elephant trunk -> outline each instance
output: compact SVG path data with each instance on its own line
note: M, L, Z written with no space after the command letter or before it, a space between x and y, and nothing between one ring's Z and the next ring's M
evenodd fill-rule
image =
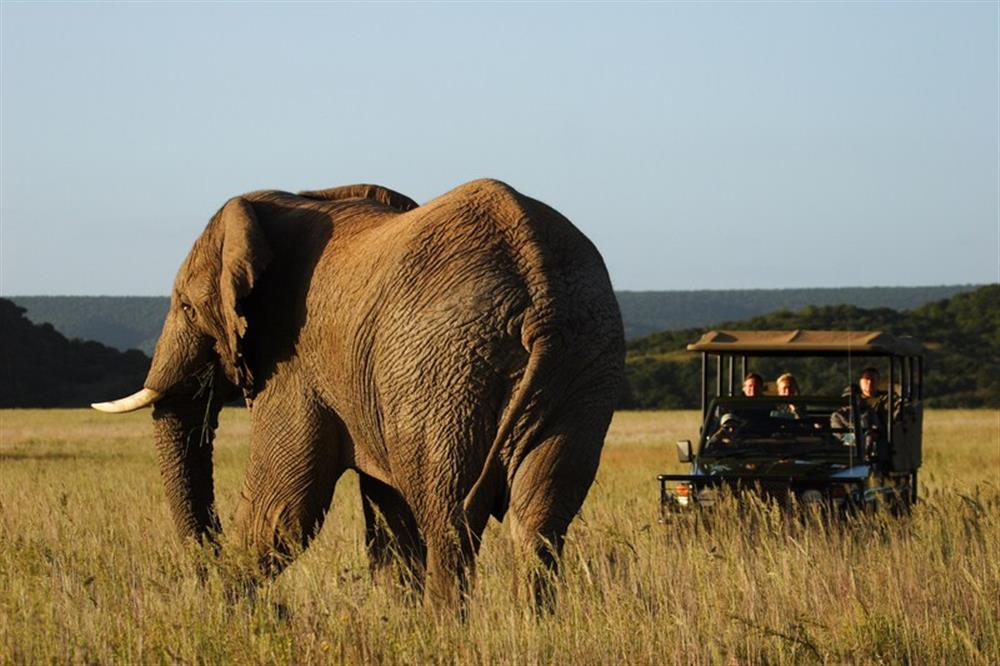
M221 528L215 505L213 477L213 444L223 397L209 385L190 391L182 391L162 397L155 405L153 412L155 440L162 475L170 508L175 525L182 538L192 537L199 541L216 544Z

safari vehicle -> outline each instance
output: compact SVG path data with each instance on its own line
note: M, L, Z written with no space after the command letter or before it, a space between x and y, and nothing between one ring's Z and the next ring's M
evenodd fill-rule
M917 501L917 476L922 454L922 415L923 347L915 340L878 331L795 331L710 331L686 349L701 354L701 427L697 450L688 439L677 443L679 461L692 465L688 474L659 474L661 519L668 520L674 515L714 504L722 493L755 493L786 507L819 506L837 510L886 508L902 511ZM847 359L859 369L874 362L888 367L887 384L890 390L882 426L863 408L853 384L841 394L744 397L739 389L743 377L751 370L750 363L764 357L817 357Z

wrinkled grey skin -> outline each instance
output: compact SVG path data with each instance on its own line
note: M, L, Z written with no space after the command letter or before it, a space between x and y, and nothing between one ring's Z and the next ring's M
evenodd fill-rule
M349 468L360 474L370 559L377 570L399 557L430 602L452 604L459 600L489 515L508 518L516 544L544 565L553 568L565 534L593 481L623 370L624 343L620 315L602 259L589 241L559 213L495 180L470 182L423 206L382 187L358 185L311 193L257 192L230 200L213 218L178 271L171 304L145 386L166 394L154 407L156 439L168 500L180 535L213 541L221 530L213 496L212 439L225 386L240 388L252 403L251 454L232 529L266 574L276 575L320 529L338 478ZM217 377L209 392L198 375ZM536 595L546 591L538 576Z

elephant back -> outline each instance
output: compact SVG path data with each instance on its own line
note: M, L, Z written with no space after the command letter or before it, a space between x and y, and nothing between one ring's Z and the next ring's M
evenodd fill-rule
M374 201L401 212L407 212L420 206L409 197L390 189L382 186L371 184L354 184L321 190L299 192L297 196L319 201L340 201L366 199Z

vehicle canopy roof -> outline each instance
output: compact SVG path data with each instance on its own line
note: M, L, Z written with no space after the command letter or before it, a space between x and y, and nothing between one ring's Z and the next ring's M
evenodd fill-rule
M706 332L699 340L687 346L689 351L757 356L835 356L846 355L869 356L922 356L924 348L917 340L908 336L897 336L881 331L798 330L788 331L764 330L745 331L727 330L714 330Z

